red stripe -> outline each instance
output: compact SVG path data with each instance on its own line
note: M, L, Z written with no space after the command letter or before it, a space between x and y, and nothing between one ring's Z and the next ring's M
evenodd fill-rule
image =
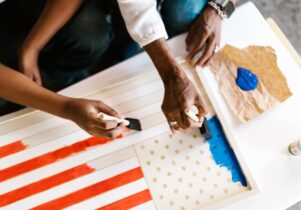
M144 203L148 201L152 200L151 194L150 193L148 189L145 190L127 197L105 206L97 209L98 210L116 210L125 209L129 209Z
M48 202L34 208L31 210L59 210L83 201L96 196L100 194L113 189L129 183L139 179L143 177L143 174L140 167L138 167L117 175L106 180L102 181L81 189L72 193L59 198Z
M80 152L84 151L89 148L100 144L104 144L112 140L98 137L92 137L73 144L53 151L42 155L32 159L25 161L2 170L0 170L0 182L2 182L9 179L28 172L55 162L59 160Z
M96 170L92 168L85 164L78 166L62 172L49 177L38 181L27 185L4 194L0 195L0 207L2 207L8 205L17 201L33 195L49 189L56 186L77 178L90 173Z
M18 152L24 150L26 147L27 146L23 144L21 140L17 140L19 141L16 141L7 145L3 146L0 147L0 158L2 158Z

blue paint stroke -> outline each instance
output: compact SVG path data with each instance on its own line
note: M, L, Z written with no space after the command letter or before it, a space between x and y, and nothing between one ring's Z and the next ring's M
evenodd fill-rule
M249 91L254 90L257 88L258 82L258 77L250 71L244 68L240 67L237 70L237 74L236 83L240 88L241 89L245 91Z
M235 182L241 182L242 186L247 186L247 182L243 173L236 157L231 147L230 146L224 133L221 125L217 117L215 116L208 121L209 127L211 131L212 135L212 138L208 141L210 146L210 150L215 161L217 165L221 167L225 167L231 172L232 176L232 181Z

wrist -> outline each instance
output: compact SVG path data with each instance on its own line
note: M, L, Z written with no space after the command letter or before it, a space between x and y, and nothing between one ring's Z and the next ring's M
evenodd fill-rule
M19 54L24 56L37 57L38 57L38 56L40 52L41 48L35 44L28 41L24 41L24 42L21 47L19 51Z
M176 78L180 78L185 76L185 73L184 73L174 57L171 53L165 40L163 39L159 39L149 44L144 47L147 52L151 58L161 77L164 84L170 82L168 81L173 80Z
M209 2L208 0L208 5L216 10L219 16L223 19L229 18L231 16L235 9L235 0L210 0Z
M216 19L219 19L222 23L223 18L224 19L218 12L218 11L208 4L205 9L205 11L209 14L214 16L218 18Z
M160 75L164 84L164 85L168 85L171 83L178 83L178 81L182 81L186 79L186 75L178 64L177 63L175 64L171 64L165 67L161 70L158 69Z
M33 60L37 60L39 53L40 52L36 49L35 48L22 46L19 51L19 57L22 61L26 63L26 61L30 61L31 62Z
M60 95L59 94L58 105L58 113L57 115L65 119L72 120L73 118L74 113L72 114L74 99L74 98L64 96Z

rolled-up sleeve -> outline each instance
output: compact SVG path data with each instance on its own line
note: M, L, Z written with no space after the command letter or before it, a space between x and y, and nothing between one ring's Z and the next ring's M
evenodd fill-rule
M167 39L168 37L164 24L156 8L156 0L118 0L119 8L120 6L121 13L126 24L127 29L132 38L142 47L160 38L164 38Z

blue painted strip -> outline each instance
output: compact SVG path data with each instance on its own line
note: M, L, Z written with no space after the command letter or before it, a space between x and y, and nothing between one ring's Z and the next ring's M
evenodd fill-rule
M221 167L225 167L231 172L232 176L232 181L235 182L241 182L242 186L247 186L247 182L236 157L231 147L230 146L224 133L221 125L217 117L215 116L208 121L209 127L211 131L212 135L212 138L208 141L210 146L210 150L215 161L217 165Z

